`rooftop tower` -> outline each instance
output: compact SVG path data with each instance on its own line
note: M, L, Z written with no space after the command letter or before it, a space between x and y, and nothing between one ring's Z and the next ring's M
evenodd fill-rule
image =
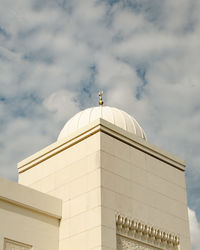
M189 250L190 246L185 179L184 173L185 169L185 162L177 157L153 145L147 141L144 131L135 119L125 112L113 107L103 106L102 94L100 97L100 106L87 109L80 112L70 119L61 131L56 142L43 149L39 152L18 163L19 183L61 199L62 203L62 217L60 222L59 239L59 250L125 250L132 249L149 250L154 249Z

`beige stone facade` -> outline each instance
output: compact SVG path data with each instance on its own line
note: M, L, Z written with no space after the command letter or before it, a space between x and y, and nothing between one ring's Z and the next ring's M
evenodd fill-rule
M23 190L15 204L4 199L0 201L4 203L2 217L7 219L5 230L0 230L0 247L5 244L6 238L24 244L24 250L33 246L35 250L53 249L58 250L74 249L91 250L113 250L136 249L145 250L157 249L190 250L189 230L185 181L185 162L171 154L164 151L142 139L102 119L97 120L76 131L66 138L56 142L18 164L19 178L19 184L11 184ZM31 205L32 199L27 201L25 197L30 197L29 193L37 199ZM12 227L14 221L20 228ZM8 208L13 205L15 209ZM18 196L14 192L13 197ZM9 215L13 213L13 219ZM60 207L62 202L62 212ZM16 246L16 250L21 249ZM25 203L30 205L21 205Z
M58 249L59 245L58 239L59 235L59 225L62 213L62 202L58 199L31 189L10 181L1 178L0 181L0 249L9 250L26 250L33 249L42 250L46 249L53 250Z

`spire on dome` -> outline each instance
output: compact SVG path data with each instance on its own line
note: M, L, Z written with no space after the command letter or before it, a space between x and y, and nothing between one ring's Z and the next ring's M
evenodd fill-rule
M99 105L102 106L103 106L103 101L102 97L103 95L103 91L100 91L99 94Z

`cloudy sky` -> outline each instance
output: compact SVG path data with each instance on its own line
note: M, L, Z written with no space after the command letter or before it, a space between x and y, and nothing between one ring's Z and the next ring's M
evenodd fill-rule
M185 159L187 163L186 179L193 246L193 250L199 249L200 219L200 108L200 66L199 62L200 48L200 0L194 0L63 0L20 0L16 1L6 0L0 0L0 151L0 175L11 180L17 181L17 162L30 155L56 140L60 130L68 119L78 111L98 104L98 90L104 90L104 104L122 109L135 117L145 130L149 141Z

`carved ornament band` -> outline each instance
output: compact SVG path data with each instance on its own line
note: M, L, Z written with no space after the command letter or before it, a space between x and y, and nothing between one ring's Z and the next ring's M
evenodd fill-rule
M179 243L180 245L179 238L179 237L173 234L165 232L159 229L152 226L147 225L141 222L125 217L122 216L118 214L116 216L116 222L117 234L120 235L127 237L131 239L131 238L135 240L147 243L154 246L160 247L162 247L158 249L178 249Z

